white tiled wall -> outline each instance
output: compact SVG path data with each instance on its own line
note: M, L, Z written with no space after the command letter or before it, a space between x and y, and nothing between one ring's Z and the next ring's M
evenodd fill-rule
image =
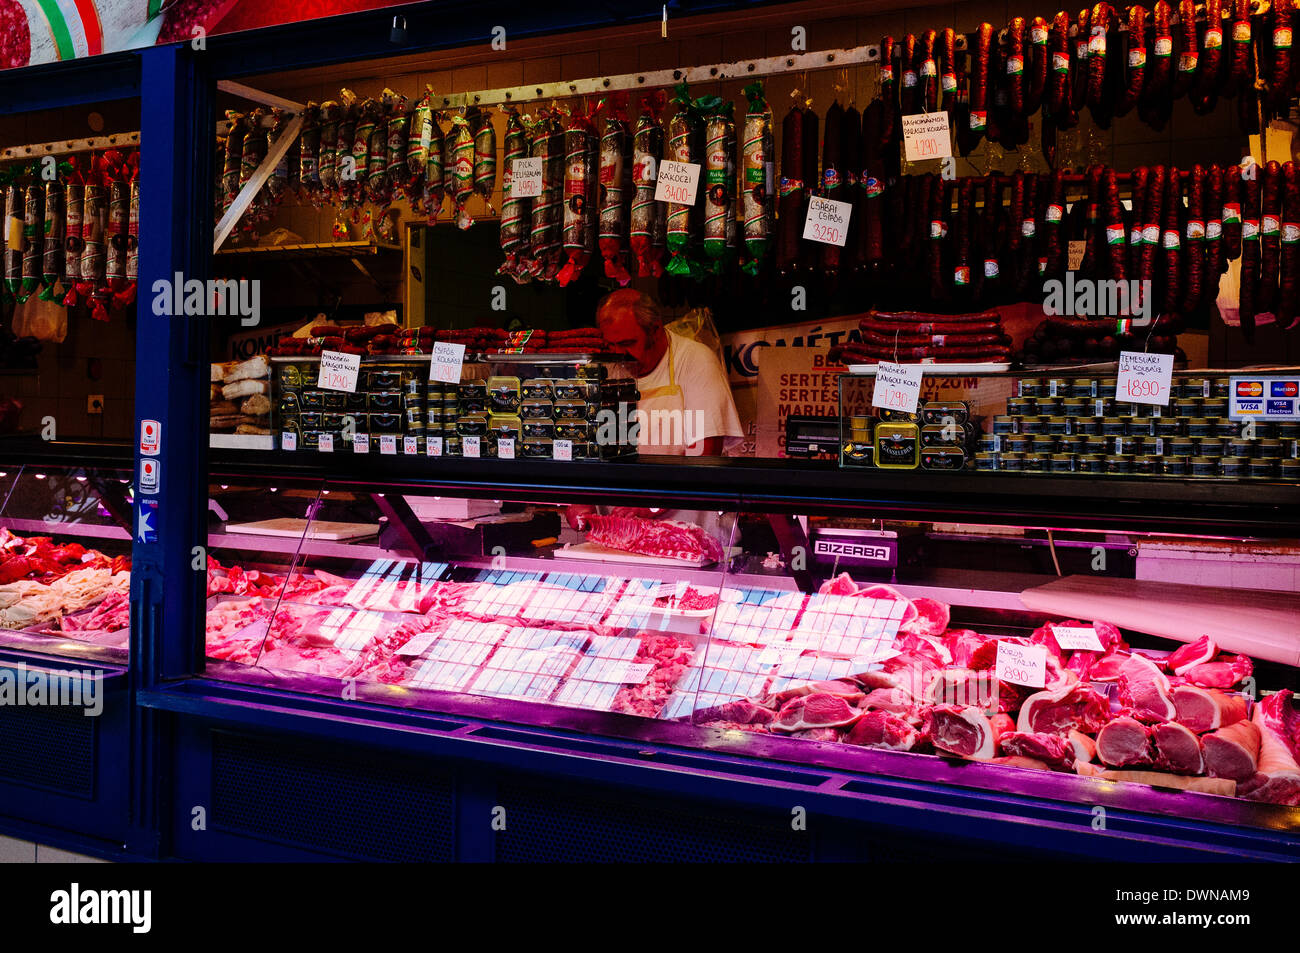
M0 836L0 863L108 863L108 861L86 855L34 843L14 838Z

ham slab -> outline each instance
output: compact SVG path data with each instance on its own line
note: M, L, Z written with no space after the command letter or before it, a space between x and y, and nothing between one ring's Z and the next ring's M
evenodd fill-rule
M587 540L612 549L644 555L689 561L706 560L719 561L723 558L722 548L716 539L696 525L676 520L659 520L630 516L606 516L594 515L588 518L590 527Z
M1175 721L1198 733L1212 731L1243 720L1247 717L1247 702L1243 696L1229 694L1217 689L1206 689L1188 684L1176 686L1172 689L1172 697L1176 710Z
M1122 767L1128 765L1146 765L1154 763L1154 755L1151 749L1150 729L1132 717L1122 716L1114 719L1102 727L1097 736L1097 755L1102 763L1111 767Z
M1122 665L1119 681L1120 700L1132 710L1135 717L1147 723L1158 723L1174 720L1176 713L1169 680L1154 662L1143 656L1134 654Z
M1202 740L1206 765L1206 773L1213 777L1226 778L1241 782L1250 780L1257 773L1261 742L1261 732L1253 721L1238 721L1217 731L1204 735Z
M1085 684L1076 682L1053 690L1046 690L1029 696L1020 707L1016 728L1023 733L1067 734L1072 728L1089 733L1096 732L1110 717L1109 704L1105 698Z
M1155 726L1152 732L1156 753L1156 766L1177 774L1198 775L1204 772L1204 757L1200 739L1194 732L1182 725L1175 722L1168 722Z
M841 697L821 692L796 696L786 702L768 727L774 731L793 733L809 729L842 727L853 724L863 715L862 711L852 707Z

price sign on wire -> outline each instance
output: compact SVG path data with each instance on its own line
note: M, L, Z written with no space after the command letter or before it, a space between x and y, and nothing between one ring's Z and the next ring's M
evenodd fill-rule
M319 386L323 389L351 393L356 391L360 362L360 355L327 350L322 350L319 369Z
M461 381L461 373L465 352L465 345L448 342L435 342L431 357L429 381L457 384Z
M281 435L281 449L285 451L297 451L297 433L293 431L284 431Z
M512 438L499 438L497 442L498 454L498 459L515 459L515 440Z
M663 160L659 165L655 196L656 201L692 206L696 203L701 168L700 164L679 162L671 160Z
M872 406L907 413L916 413L919 400L922 375L921 365L911 364L896 364L882 361L878 362L872 399Z
M319 436L318 445L318 452L333 452L334 447L333 442L333 434L329 433L323 433Z
M919 161L952 157L952 147L948 113L944 111L903 116L901 121L904 140L905 156L908 161Z
M1167 406L1171 395L1171 383L1174 355L1122 351L1119 358L1116 395L1118 400L1152 405Z
M995 674L998 679L1028 687L1041 688L1045 687L1046 669L1046 647L1042 645L1022 645L1005 641L998 641Z
M414 455L418 453L418 439L414 436L403 436L403 455Z
M571 461L573 444L571 440L558 439L553 441L552 450L552 459L559 461Z
M811 196L803 233L803 239L842 247L845 245L849 220L852 208L851 204L818 196Z
M379 435L379 447L381 455L397 455L397 439L396 435Z
M462 455L467 458L479 458L481 454L481 438L477 436L465 436L462 441Z
M1067 271L1077 271L1081 266L1086 250L1086 241L1068 241L1067 252Z
M369 435L362 433L355 433L353 439L353 451L356 453L369 453Z
M543 159L539 157L524 158L514 159L511 164L511 171L510 194L511 198L541 197L543 182Z
M443 437L428 437L426 443L426 455L430 457L441 457L443 454Z

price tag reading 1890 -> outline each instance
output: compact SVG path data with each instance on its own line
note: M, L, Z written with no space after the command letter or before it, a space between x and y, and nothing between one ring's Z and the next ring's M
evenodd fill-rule
M803 233L803 239L844 247L846 241L848 225L852 207L850 203L838 201L818 196L811 196Z
M352 393L356 391L360 362L360 355L327 350L322 350L319 369L319 385L321 389Z
M922 370L920 365L895 364L882 361L878 362L871 406L908 413L916 413L921 385Z
M1118 367L1116 396L1118 401L1163 406L1168 405L1171 394L1171 383L1174 355L1125 351L1120 354Z

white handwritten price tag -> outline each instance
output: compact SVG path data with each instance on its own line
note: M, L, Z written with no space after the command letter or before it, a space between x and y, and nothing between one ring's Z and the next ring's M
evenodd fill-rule
M281 449L287 451L296 451L297 447L297 432L287 431L281 433Z
M395 435L379 435L379 447L381 455L397 455L397 439Z
M1067 270L1072 271L1077 271L1081 266L1086 250L1086 241L1075 240L1068 243L1067 252Z
M1042 645L1022 645L1005 641L998 641L995 674L998 679L1028 687L1041 688L1045 686L1046 664L1046 647Z
M851 204L813 195L810 200L803 233L803 239L844 247L846 239L848 224L852 208Z
M360 362L360 355L327 350L321 352L319 371L319 386L323 389L352 393L356 391Z
M871 406L908 413L916 413L921 385L922 369L920 365L895 364L882 361L878 362Z
M1052 635L1060 647L1065 650L1077 650L1103 652L1104 649L1094 627L1053 626L1051 630Z
M655 196L656 201L692 206L696 203L701 167L698 163L684 163L671 160L663 160L659 165Z
M369 453L369 438L368 434L356 433L353 438L353 449L355 453Z
M318 447L319 452L332 453L334 449L333 434L324 433L319 436Z
M539 197L542 193L543 181L543 159L539 157L513 159L511 166L511 186L510 197L515 198Z
M952 157L951 138L947 111L902 116L902 125L906 159L911 162Z
M403 439L403 455L413 455L418 454L418 439L414 436L405 436Z
M499 438L497 442L498 454L498 459L515 459L515 440L512 438Z
M443 437L428 437L426 444L426 455L432 457L441 457L443 454Z
M435 342L431 358L429 380L437 382L459 384L461 377L461 371L464 359L466 345L448 342Z
M572 440L560 440L558 439L553 441L552 450L552 456L554 460L567 461L572 461Z
M1174 356L1170 354L1158 354L1135 352L1120 352L1117 382L1117 400L1153 405L1168 405L1171 394L1171 384Z
M464 436L462 444L462 453L465 458L479 458L481 454L481 438L477 436Z

